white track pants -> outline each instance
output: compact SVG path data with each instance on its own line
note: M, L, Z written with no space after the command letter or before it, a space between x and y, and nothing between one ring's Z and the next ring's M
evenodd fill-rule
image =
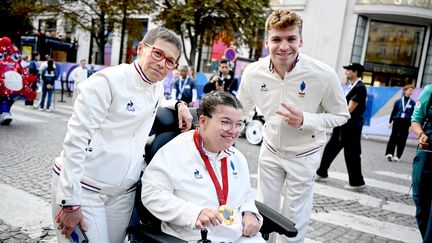
M268 150L266 146L262 145L259 158L258 181L258 199L268 206L281 213L286 217L295 223L298 230L298 234L295 238L279 237L278 242L303 242L307 232L313 203L313 193L314 177L320 158L320 151L308 156L297 158L285 158ZM271 241L275 242L275 234L272 234Z
M134 202L135 191L115 196L109 196L83 189L82 202L81 208L83 213L84 219L88 229L86 233L90 243L122 243L125 241L126 231L131 215ZM53 174L52 181L52 211L57 238L59 243L70 243L70 240L65 238L57 228L57 224L54 218L57 213L60 209L60 205L56 205L56 189L59 176L57 174Z

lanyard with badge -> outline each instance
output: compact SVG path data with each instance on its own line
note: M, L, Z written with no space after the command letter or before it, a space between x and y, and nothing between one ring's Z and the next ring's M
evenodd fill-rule
M400 117L403 118L405 118L405 112L408 107L410 103L410 99L411 101L410 97L407 102L407 104L405 104L404 97L404 96L401 97L402 103L402 112Z
M228 194L228 182L227 159L226 157L221 160L222 184L222 189L210 162L210 161L203 148L202 147L202 142L197 128L195 131L193 136L195 145L198 150L203 161L211 178L216 190L219 202L219 206L218 211L221 216L222 216L223 220L226 225L231 225L234 220L233 215L233 211L230 207L226 205Z
M178 99L181 99L182 98L182 94L187 82L186 83L187 79L181 80L180 78L179 80L178 86L179 90ZM182 81L184 81L183 84L184 85L181 85Z

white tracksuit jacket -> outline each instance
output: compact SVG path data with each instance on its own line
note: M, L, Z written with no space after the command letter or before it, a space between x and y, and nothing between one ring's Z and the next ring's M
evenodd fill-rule
M237 97L242 103L245 116L249 116L252 109L256 106L261 110L266 121L263 130L264 144L272 151L276 151L286 157L301 157L315 152L322 147L326 140L325 130L344 124L350 118L345 97L342 91L340 82L335 71L325 64L303 54L299 54L298 61L293 70L286 74L283 80L274 70L269 56L247 66L244 73ZM280 104L283 102L293 105L303 112L304 118L303 124L299 129L289 126L280 116L275 113L277 110L286 111ZM306 87L301 90L302 81Z
M142 178L142 202L150 212L163 221L162 230L167 233L188 241L195 241L201 239L200 230L194 227L199 214L204 208L211 208L217 210L219 203L214 185L202 159L194 143L193 138L194 131L189 131L176 137L159 150L146 169ZM226 204L234 210L234 224L230 226L222 225L208 228L208 238L215 242L234 242L242 236L242 212L247 211L254 212L262 225L262 217L258 213L249 179L248 165L244 156L234 147L230 147L227 151L222 151L216 158L209 157L211 163L220 183L221 183L221 165L220 161L223 157L227 157L229 192Z
M54 171L60 174L57 190L57 203L61 205L81 205L82 200L81 195L82 188L112 196L123 193L135 185L139 178L140 173L144 168L143 158L145 145L156 114L157 109L163 98L163 83L149 84L136 62L131 64L124 64L104 69L96 73L79 85L78 90L79 94L74 104L74 111L68 123L68 131L65 137L62 153L55 159Z

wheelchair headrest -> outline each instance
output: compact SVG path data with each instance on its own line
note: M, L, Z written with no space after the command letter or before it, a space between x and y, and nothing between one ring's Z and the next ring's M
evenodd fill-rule
M178 116L176 111L163 107L159 107L156 116L149 139L145 147L145 162L149 163L158 150L160 148L167 143L181 132L178 126ZM193 118L192 125L192 130L198 125L197 108L190 108L189 110L191 113Z
M180 131L178 127L178 115L176 111L165 107L159 107L157 111L151 134L158 134L169 131ZM198 126L197 108L189 108L190 113L191 113L193 118L192 125L192 129Z

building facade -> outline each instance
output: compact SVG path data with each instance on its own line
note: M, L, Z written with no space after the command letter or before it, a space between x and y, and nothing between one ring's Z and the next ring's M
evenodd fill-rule
M423 87L428 84L432 83L432 44L431 37L432 15L432 0L328 0L324 1L310 0L274 0L271 5L275 8L289 8L298 12L304 20L303 32L304 38L303 52L324 62L336 69L342 80L345 76L342 66L352 62L358 62L365 65L364 82L373 86L402 86L406 84L412 84L418 87Z
M432 15L432 0L283 0L271 0L271 8L289 8L299 13L304 20L303 27L304 45L302 49L303 52L326 63L335 69L343 81L345 77L342 66L352 62L358 62L365 65L364 82L372 86L402 86L406 84L412 84L419 88L432 83L432 42L431 37ZM34 22L35 28L57 36L66 37L75 41L77 45L76 60L86 59L93 64L97 55L95 46L90 35L78 27L72 28L70 24L60 16L38 16ZM119 63L120 57L120 29L112 33L106 46L104 55L105 65L115 65ZM140 40L139 35L132 36L127 33L124 45L122 60L129 62L134 59L137 45ZM133 17L142 27L142 34L156 25L152 20L151 15ZM238 57L249 58L248 48L238 48ZM211 46L203 49L210 54ZM180 63L186 64L185 60L181 58ZM262 55L267 55L265 49Z

